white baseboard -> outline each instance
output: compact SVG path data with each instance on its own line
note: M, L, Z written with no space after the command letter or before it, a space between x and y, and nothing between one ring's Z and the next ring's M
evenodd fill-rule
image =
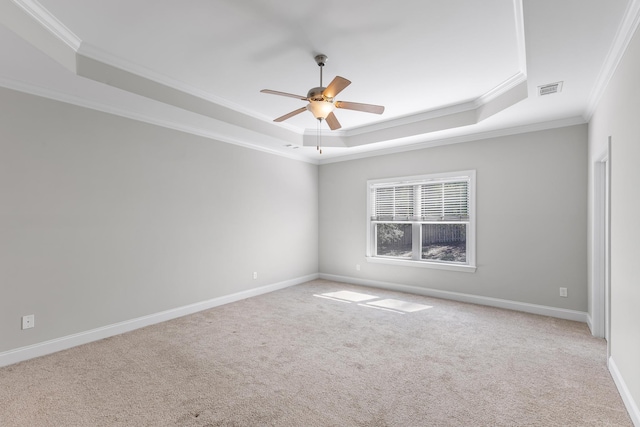
M608 360L608 367L617 388L623 400L625 406L635 426L640 427L640 411L636 403L630 393L623 378L616 365L613 358L611 356Z
M432 289L386 282L320 273L320 278L329 280L404 292L445 299L495 307L530 313L586 323L588 318L588 313L579 311L532 304L489 297Z
M592 320L591 314L587 313L586 320L587 325L593 336L597 336L596 335L594 332Z
M0 367L5 366L70 348L134 330L215 307L296 285L319 278L319 274L314 274L239 292L184 306L121 322L82 332L19 348L10 350L0 353Z

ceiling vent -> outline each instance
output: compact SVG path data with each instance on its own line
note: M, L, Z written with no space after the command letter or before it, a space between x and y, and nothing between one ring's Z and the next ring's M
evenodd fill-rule
M557 83L545 84L547 85L538 86L538 90L539 96L547 95L561 92L562 90L563 82L555 82Z

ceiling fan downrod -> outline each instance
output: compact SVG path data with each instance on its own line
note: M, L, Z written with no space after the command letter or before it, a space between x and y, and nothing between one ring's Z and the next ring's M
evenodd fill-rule
M315 56L315 60L317 64L320 68L320 87L323 87L323 68L328 58L325 54L320 54Z

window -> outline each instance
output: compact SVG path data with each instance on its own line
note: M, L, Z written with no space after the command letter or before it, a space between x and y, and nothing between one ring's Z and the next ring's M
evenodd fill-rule
M374 262L408 265L464 271L475 271L475 170L457 172L368 181L367 248L367 261Z

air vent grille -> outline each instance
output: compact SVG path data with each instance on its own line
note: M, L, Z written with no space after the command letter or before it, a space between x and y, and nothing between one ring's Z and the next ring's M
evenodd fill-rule
M545 84L547 85L538 86L539 92L539 96L547 95L561 92L563 84L563 82L555 82L557 83Z

